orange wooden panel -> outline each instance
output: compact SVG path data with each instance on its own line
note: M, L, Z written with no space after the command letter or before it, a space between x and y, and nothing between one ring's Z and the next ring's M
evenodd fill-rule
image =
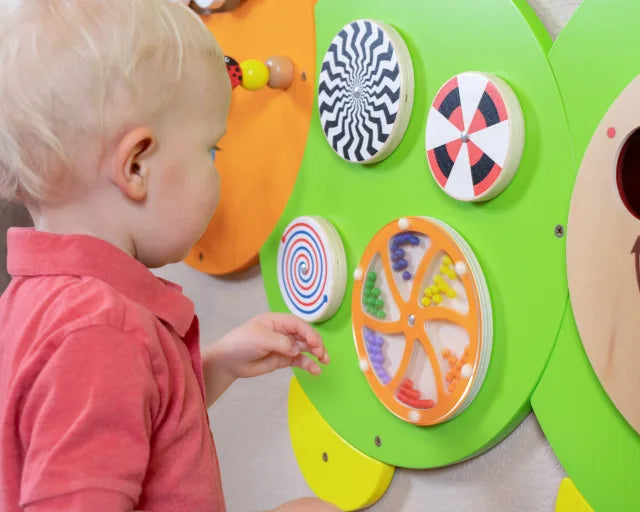
M203 272L218 275L241 271L257 263L259 249L272 231L286 204L294 185L303 155L310 123L315 91L315 49L314 0L247 0L229 13L215 14L204 19L225 53L240 62L252 58L264 61L274 54L291 57L295 67L294 82L287 91L265 88L253 92L237 87L233 92L227 134L220 143L221 149L216 160L221 176L221 201L207 231L186 258L186 263Z

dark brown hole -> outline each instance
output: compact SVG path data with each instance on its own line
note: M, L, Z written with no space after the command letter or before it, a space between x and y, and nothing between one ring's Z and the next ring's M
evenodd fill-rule
M626 207L636 218L640 219L640 129L636 129L627 140L622 149L618 160L617 173L617 184L619 193L622 200Z

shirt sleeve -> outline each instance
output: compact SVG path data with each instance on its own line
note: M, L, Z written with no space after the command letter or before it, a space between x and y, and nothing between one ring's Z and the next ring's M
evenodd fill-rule
M20 497L21 505L27 512L99 510L106 512L130 511L139 500L149 458L154 410L157 410L158 394L149 356L145 346L136 335L108 327L96 326L77 331L67 336L44 364L26 397L19 424L20 436L25 454ZM97 500L101 501L99 506L93 506ZM62 500L64 507L57 506Z

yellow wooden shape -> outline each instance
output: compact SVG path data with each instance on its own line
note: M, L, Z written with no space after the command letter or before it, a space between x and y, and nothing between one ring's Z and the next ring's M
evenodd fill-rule
M387 489L392 479L395 468L373 459L356 450L339 437L320 415L294 377L291 382L289 393L288 410L289 429L294 452L301 471L310 488L318 497L334 504L345 511L352 511L367 507L379 500Z
M555 512L593 512L593 510L568 477L562 480L560 485L556 505Z

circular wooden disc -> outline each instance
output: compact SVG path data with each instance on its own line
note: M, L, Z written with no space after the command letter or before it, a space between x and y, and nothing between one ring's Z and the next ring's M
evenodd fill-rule
M520 163L524 144L524 120L518 99L512 90L503 80L489 73L465 72L450 79L441 87L434 100L429 113L426 131L426 144L427 156L432 175L440 187L449 195L457 200L474 202L488 200L498 195L510 184Z
M217 154L216 163L221 176L221 201L207 230L185 260L188 264L205 273L220 275L241 271L256 264L260 248L274 228L289 198L298 174L309 129L314 97L315 69L315 30L313 10L314 0L281 0L277 2L247 0L230 13L217 13L204 19L225 53L240 62L252 58L264 61L273 55L282 54L291 58L295 68L293 84L286 91L264 88L258 91L247 91L238 86L233 92L226 135L219 144L224 149Z
M321 322L327 320L337 311L343 300L346 284L346 258L343 243L337 231L329 221L321 217L298 217L289 224L282 235L278 253L277 275L281 293L286 305L292 313L309 322Z
M640 102L640 76L623 91L604 116L588 147L581 165L573 193L570 211L567 244L567 264L571 301L581 339L595 372L614 404L636 431L640 432L640 373L637 368L640 360L640 220L632 214L625 204L618 189L617 178L620 153L628 139L640 126L636 107Z
M379 400L394 414L405 421L421 425L434 425L457 416L471 403L483 382L491 352L493 322L488 289L478 262L470 248L458 233L442 222L435 219L412 217L392 222L379 231L367 247L356 271L352 303L353 332L361 369Z
M318 105L322 127L329 144L338 155L349 162L371 164L385 159L400 143L406 130L412 110L414 94L414 83L413 66L408 48L399 33L392 27L380 22L364 19L354 21L344 27L334 38L325 56L319 78Z

